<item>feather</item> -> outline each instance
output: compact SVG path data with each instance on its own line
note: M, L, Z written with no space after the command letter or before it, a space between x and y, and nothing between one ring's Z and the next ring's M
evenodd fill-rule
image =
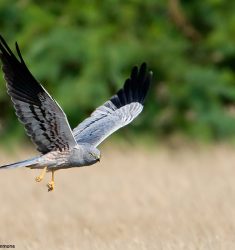
M152 72L147 70L147 66L144 62L139 69L135 66L132 70L131 75L125 82L123 88L118 91L116 95L112 96L109 101L105 102L102 106L98 107L91 115L76 127L73 131L77 143L89 143L94 146L98 146L102 141L114 132L120 128L128 124L139 115L143 108L143 104L146 96L149 89L152 78Z

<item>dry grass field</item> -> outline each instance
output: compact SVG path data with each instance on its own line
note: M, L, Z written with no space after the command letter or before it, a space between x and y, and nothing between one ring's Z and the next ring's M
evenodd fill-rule
M235 249L235 148L224 146L219 146L203 149L186 147L177 149L157 148L149 150L141 148L131 150L125 148L109 149L110 145L103 150L102 163L90 167L77 169L63 170L56 173L56 191L48 193L45 185L49 179L48 174L43 183L34 183L34 177L40 172L36 170L22 169L0 171L0 244L15 244L15 249L44 249L57 250L61 249L102 250L143 250L150 249L173 250L231 250ZM8 161L21 160L33 152L19 152L11 156L1 151L1 164Z

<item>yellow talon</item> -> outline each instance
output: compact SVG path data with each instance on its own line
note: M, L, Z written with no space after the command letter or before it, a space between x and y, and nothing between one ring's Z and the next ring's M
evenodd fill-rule
M41 176L37 176L36 178L35 176L35 181L37 182L41 182L43 178Z
M41 174L35 178L36 183L37 182L41 182L43 179L45 175L47 168L48 167L44 167Z
M49 182L47 185L48 189L48 193L49 192L54 190L54 182Z
M48 192L53 191L55 186L54 179L54 170L52 170L52 180L47 184L48 190Z

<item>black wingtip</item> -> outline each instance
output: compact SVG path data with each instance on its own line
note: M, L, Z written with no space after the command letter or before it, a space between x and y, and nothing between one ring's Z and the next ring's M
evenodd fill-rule
M142 63L139 69L139 75L138 73L139 78L138 76L139 80L139 82L145 83L143 82L145 81L147 74L147 64L146 63Z
M144 67L142 68L147 68L147 63L145 62L143 62L140 67L140 68Z
M25 64L22 56L17 42L15 42L15 45L17 53L20 59L21 63Z
M141 72L146 73L147 71L147 64L148 63L144 62L140 65L139 72Z
M138 93L139 93L139 101L143 104L145 100L150 87L152 81L153 73L152 71L148 70L147 64L145 61L140 67L139 73L140 85Z
M125 82L123 88L118 91L116 95L110 100L118 107L123 106L132 102L138 102L142 104L143 104L150 87L150 85L152 81L153 72L149 70L148 71L147 63L143 62L139 67L135 66L132 68L130 76Z
M151 84L152 83L153 73L152 71L148 71L148 74L147 72L146 77L142 85L143 85L141 89L141 93L142 91L141 96L142 96L140 102L141 100L142 105L143 104L145 100Z
M0 47L1 53L6 53L10 55L14 55L13 54L11 50L5 40L1 34L0 36Z
M0 41L2 44L6 43L2 35L0 33Z
M132 69L130 78L133 80L137 78L138 72L138 67L136 66L135 65Z
M17 60L17 59L10 48L5 40L1 34L0 36L0 52L5 58L8 57L6 58L10 57L13 58ZM24 64L25 64L23 59L18 45L17 42L15 44L17 53L20 59L20 62Z

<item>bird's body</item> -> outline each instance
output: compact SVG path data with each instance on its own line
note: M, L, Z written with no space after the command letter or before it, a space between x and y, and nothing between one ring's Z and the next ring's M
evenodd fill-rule
M62 151L53 151L39 157L35 159L35 164L33 168L41 169L45 167L46 165L48 171L55 170L71 168L75 167L79 167L88 166L94 164L99 161L100 161L100 154L98 149L94 148L91 149L90 145L78 145L73 148L73 149ZM92 154L94 154L93 158ZM90 153L93 152L95 153Z
M55 170L71 168L76 167L80 167L92 165L99 161L100 161L100 154L99 150L95 148L91 148L91 146L85 144L83 145L76 146L72 149L63 151L52 151L46 154L35 157L34 158L19 162L7 165L1 166L1 168L27 167L35 169L43 169L46 165L47 167L47 171L55 171Z
M144 62L140 68L134 67L129 78L125 82L124 87L102 105L95 110L90 116L81 123L72 131L65 114L59 105L33 76L28 69L21 55L18 45L16 44L16 49L20 60L17 59L8 46L4 39L0 35L0 58L3 64L2 68L7 85L7 91L11 98L19 120L24 124L27 133L31 138L41 155L31 159L7 165L1 166L2 169L8 168L25 167L36 169L43 169L42 174L35 179L41 182L47 170L52 172L52 181L48 183L48 191L54 190L54 173L56 170L76 167L88 166L100 161L100 152L96 147L111 134L120 128L128 124L139 115L143 108L143 103L149 88L152 77L152 72L148 72L146 64Z

